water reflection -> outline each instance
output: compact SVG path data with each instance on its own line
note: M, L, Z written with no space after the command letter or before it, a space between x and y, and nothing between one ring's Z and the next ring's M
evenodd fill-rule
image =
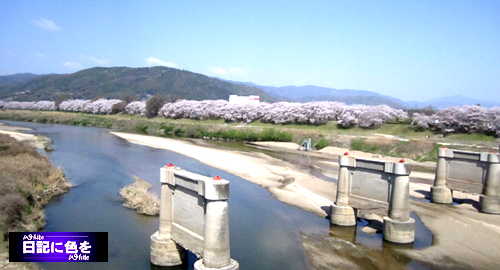
M428 269L428 267L419 262L412 260L401 251L413 249L420 249L425 248L431 245L433 240L432 233L426 228L416 214L412 213L412 217L416 220L416 235L415 242L410 244L395 244L383 240L382 228L383 224L377 220L358 219L357 225L349 227L337 226L331 225L328 235L331 240L320 239L315 240L317 245L323 245L327 246L328 250L332 255L355 264L364 269L383 269L390 266L393 269Z

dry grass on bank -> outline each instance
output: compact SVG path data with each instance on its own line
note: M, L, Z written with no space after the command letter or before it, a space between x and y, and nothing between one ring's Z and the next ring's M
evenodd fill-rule
M40 229L44 224L44 218L42 208L52 197L58 195L67 191L69 187L61 170L52 166L49 160L35 150L35 148L23 142L19 142L7 135L0 134L0 243L1 250L8 238L8 231L35 231Z

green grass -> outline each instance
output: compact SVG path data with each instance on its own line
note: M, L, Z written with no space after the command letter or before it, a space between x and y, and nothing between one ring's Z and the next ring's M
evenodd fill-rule
M473 142L478 141L489 142L493 142L496 140L494 136L490 136L485 134L475 133L472 133L468 134L453 134L447 135L447 139L459 141Z
M429 151L426 153L416 158L415 159L415 160L420 162L431 161L436 161L437 159L438 151L441 146L440 144L434 144L434 145L431 151Z
M365 142L365 139L360 138L356 138L351 141L351 147L349 147L353 150L367 152L375 153L379 153L386 152L386 150L382 148L382 147L378 145L372 144Z
M399 141L399 142L387 144L381 143L369 142L363 138L356 138L351 140L351 144L350 148L354 150L366 152L379 154L387 156L398 157L404 157L413 159L417 161L436 161L437 157L437 152L440 145L436 143L428 142L420 140Z
M324 138L320 138L319 140L314 143L314 145L315 149L319 150L322 149L330 144L330 142Z
M376 133L380 133L410 138L411 137L417 138L422 137L431 136L433 132L427 131L415 131L408 123L401 124L387 123L377 129L366 129L357 127L349 128L343 128L338 126L335 121L331 121L325 124L321 125L291 124L277 125L268 123L254 122L248 125L256 127L275 127L277 126L281 129L286 129L306 131L311 131L330 134L349 135L370 135Z

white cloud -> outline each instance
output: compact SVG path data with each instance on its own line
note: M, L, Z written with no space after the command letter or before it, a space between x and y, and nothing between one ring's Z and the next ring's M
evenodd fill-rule
M63 66L70 69L81 69L83 66L79 62L67 61L63 63Z
M148 65L153 66L164 66L174 68L179 68L179 65L173 62L169 61L165 61L161 59L154 57L149 57L145 59Z
M102 66L104 66L109 65L110 61L109 59L96 57L92 56L90 56L86 58L90 59L89 60L95 64Z
M247 74L247 72L245 69L238 67L230 67L226 68L220 67L210 67L209 69L210 73L221 76L243 76Z
M51 20L46 18L40 18L38 19L33 21L33 24L38 27L44 30L53 32L61 30L61 27Z

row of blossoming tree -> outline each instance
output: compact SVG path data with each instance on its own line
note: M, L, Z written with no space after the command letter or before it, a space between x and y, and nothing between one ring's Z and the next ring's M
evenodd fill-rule
M337 102L315 102L299 103L285 102L249 104L236 104L223 100L178 100L180 101L166 103L159 109L158 116L176 119L182 118L203 120L208 119L223 119L228 122L240 122L249 123L255 121L278 124L323 124L329 121L336 121L341 126L346 128L356 126L364 128L376 128L387 122L395 123L409 120L408 115L405 111L384 105L371 106L363 105L348 105ZM429 129L439 132L474 132L500 135L500 107L488 108L477 106L459 106L437 111L436 113L429 115L415 113L412 118L411 125L417 129ZM102 114L124 113L138 115L146 115L146 101L135 101L128 103L118 99L104 99L90 100L74 99L62 101L59 105L52 101L23 102L13 101L5 102L0 100L0 108L9 109L42 110L53 110Z
M500 107L485 108L485 107L465 105L447 108L430 115L415 113L412 118L412 124L416 129L423 130L429 129L437 132L448 133L483 133L500 137Z

